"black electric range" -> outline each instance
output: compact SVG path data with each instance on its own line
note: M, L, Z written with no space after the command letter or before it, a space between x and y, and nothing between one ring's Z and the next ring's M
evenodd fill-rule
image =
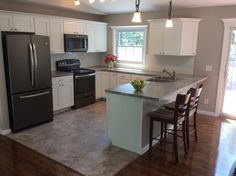
M74 78L74 104L73 108L75 109L83 107L94 103L95 101L95 71L90 69L80 68L80 60L74 59L68 59L64 60L61 60L56 62L56 68L58 71L73 72Z

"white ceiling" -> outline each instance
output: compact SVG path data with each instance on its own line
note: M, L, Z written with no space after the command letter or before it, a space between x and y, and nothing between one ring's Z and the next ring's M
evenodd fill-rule
M135 4L135 0L105 0L105 2L101 3L100 0L95 0L95 3L91 4L88 1L90 0L80 0L81 4L82 5L76 6L74 4L74 0L17 0L15 1L34 3L38 4L51 6L64 8L84 12L96 14L106 14L125 13L134 11ZM236 0L172 0L173 4L173 8L185 8L200 7L219 6L232 5L236 5ZM167 8L169 0L140 0L140 11L152 11L159 10L165 8Z

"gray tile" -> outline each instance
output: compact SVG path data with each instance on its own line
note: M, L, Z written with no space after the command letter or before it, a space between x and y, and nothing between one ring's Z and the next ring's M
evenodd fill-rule
M103 101L77 110L69 111L55 116L53 122L45 124L29 129L19 133L8 135L13 139L61 163L70 167L87 176L109 176L113 175L137 157L137 154L133 153L111 145L111 142L108 137L107 132L106 105Z

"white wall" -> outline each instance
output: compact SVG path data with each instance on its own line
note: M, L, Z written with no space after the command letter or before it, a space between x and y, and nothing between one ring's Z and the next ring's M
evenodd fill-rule
M56 61L64 59L79 59L81 62L81 67L86 67L99 66L101 64L102 54L92 53L70 53L65 54L55 54L51 55L51 70L54 71L56 70Z

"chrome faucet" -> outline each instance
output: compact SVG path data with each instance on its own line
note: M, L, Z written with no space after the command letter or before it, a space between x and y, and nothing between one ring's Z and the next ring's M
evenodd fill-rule
M171 72L173 73L171 73L165 69L163 69L162 72L164 72L168 74L172 80L175 80L176 78L175 74L176 76L176 74L174 70Z

